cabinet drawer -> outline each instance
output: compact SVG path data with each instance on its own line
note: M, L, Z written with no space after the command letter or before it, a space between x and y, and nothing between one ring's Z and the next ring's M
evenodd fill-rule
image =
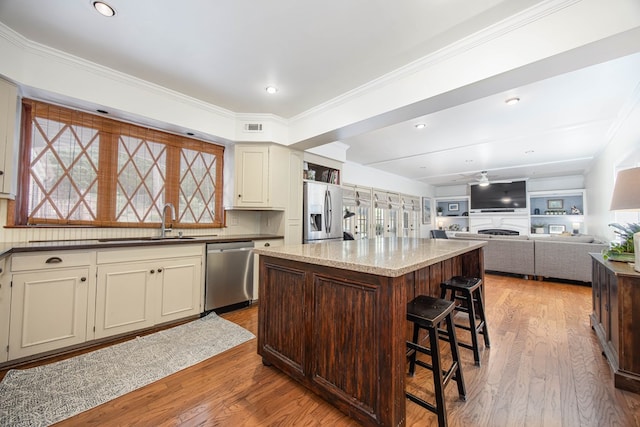
M284 244L284 239L280 238L279 238L274 239L256 240L254 242L254 248L274 247L283 246Z
M181 244L179 245L170 245L158 247L140 246L129 249L106 249L98 251L97 256L97 264L119 263L128 262L133 262L171 258L197 256L202 256L204 253L204 244Z
M13 255L11 259L11 271L14 272L32 270L60 268L84 266L89 266L92 262L92 257L95 252L87 251L62 252L59 251L55 252L44 252L20 254Z

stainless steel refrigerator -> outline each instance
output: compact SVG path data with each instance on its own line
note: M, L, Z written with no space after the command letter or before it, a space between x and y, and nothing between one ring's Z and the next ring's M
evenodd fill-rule
M336 185L318 182L310 182L308 181L304 183L304 198L303 213L304 217L303 238L303 243L311 243L329 240L343 240L342 222L343 218L342 197L342 188Z

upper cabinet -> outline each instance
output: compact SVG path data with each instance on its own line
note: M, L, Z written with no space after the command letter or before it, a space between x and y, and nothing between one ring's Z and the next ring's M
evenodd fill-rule
M288 201L288 192L282 190L289 187L289 152L287 148L271 144L237 144L235 148L234 181L235 185L234 208L273 209L284 209Z
M14 155L16 154L16 145L15 140L16 136L18 99L17 87L10 83L0 79L0 197L9 198L14 198L15 194L14 169L16 162Z

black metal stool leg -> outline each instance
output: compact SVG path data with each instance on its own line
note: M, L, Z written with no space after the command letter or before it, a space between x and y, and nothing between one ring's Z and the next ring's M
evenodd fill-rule
M483 321L482 328L482 332L484 339L485 346L490 349L490 343L489 334L487 326L486 317L484 308L484 304L482 294L482 288L480 287L477 291L478 310L482 323Z
M411 355L410 356L410 360L409 375L414 377L415 371L417 352L417 350L411 350L413 351ZM420 330L419 326L415 323L414 322L413 334L413 338L412 342L416 344L418 343L419 331Z
M446 413L446 408L444 400L444 390L443 377L440 356L438 332L436 328L429 328L429 334L432 357L432 361L434 382L434 391L435 393L438 421L439 426L447 426ZM450 319L449 315L446 319Z
M470 332L472 343L472 349L474 356L475 365L480 366L480 356L479 352L477 332L476 317L475 306L472 292L468 291L463 291L464 294L467 301L468 307Z
M465 385L460 361L459 352L455 329L453 320L451 315L446 318L447 328L451 331L449 335L450 350L451 350L453 362L457 364L457 366L455 369L455 376L453 377L457 384L460 399L466 401L466 389Z

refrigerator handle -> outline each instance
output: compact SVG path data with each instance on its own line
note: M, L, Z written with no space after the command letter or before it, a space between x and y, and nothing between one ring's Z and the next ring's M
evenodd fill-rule
M325 195L325 219L326 217L325 225L327 233L331 234L332 218L332 211L331 194L329 190L326 190Z

